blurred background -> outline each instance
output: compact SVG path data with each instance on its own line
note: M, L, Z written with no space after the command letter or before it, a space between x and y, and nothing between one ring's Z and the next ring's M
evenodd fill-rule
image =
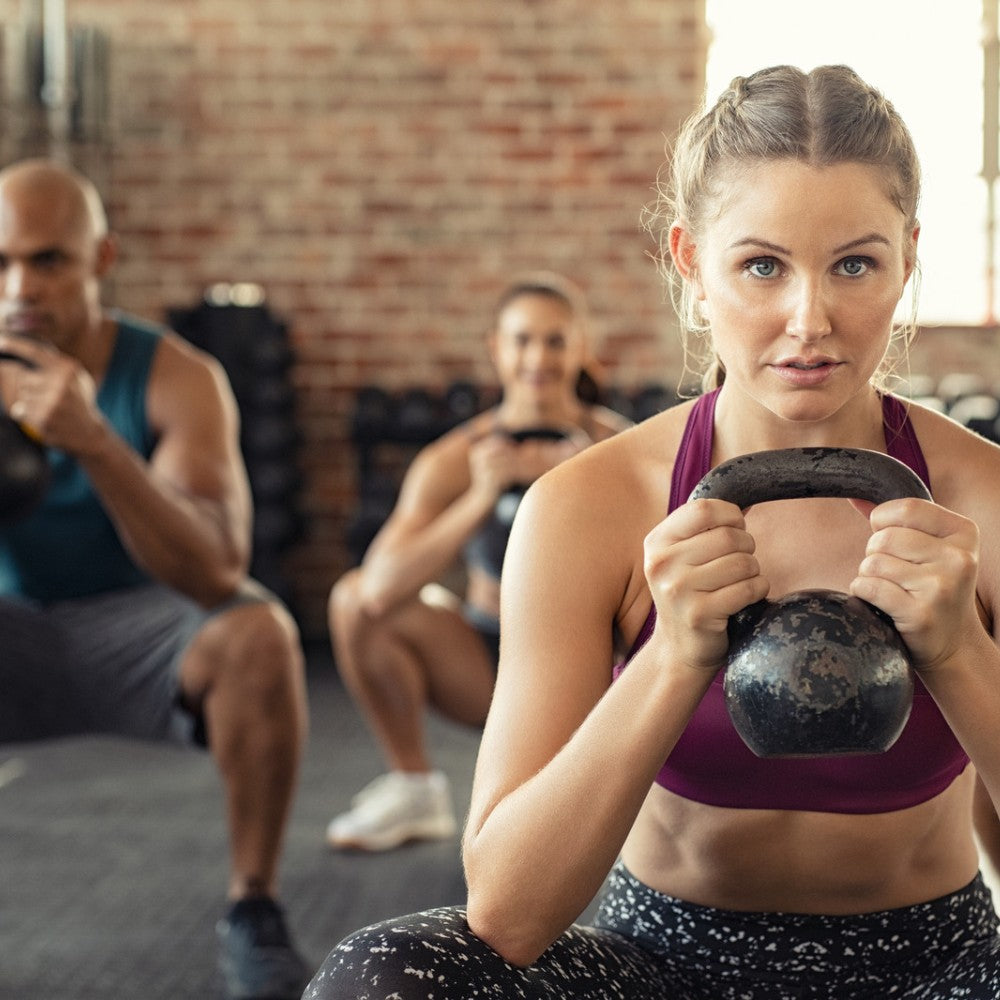
M325 636L325 600L331 583L364 551L366 491L373 440L420 441L490 396L492 374L482 343L495 297L513 273L539 266L562 271L582 285L590 305L607 392L627 410L650 387L653 400L668 400L684 377L679 338L640 217L677 124L734 75L774 62L847 62L884 88L910 122L925 162L923 330L910 363L919 395L937 394L942 376L967 376L961 394L994 397L1000 366L992 298L992 187L996 156L996 4L870 0L862 10L774 0L763 8L736 0L505 0L253 0L168 0L157 5L119 0L0 0L3 27L0 161L43 153L67 158L91 177L104 194L123 254L107 290L110 303L173 325L226 360L244 412L244 442L258 503L256 571L286 595L308 639Z

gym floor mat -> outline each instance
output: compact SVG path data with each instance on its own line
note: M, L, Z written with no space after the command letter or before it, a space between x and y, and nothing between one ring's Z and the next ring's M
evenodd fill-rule
M106 737L83 737L39 743L0 746L0 1000L204 1000L221 996L214 924L223 911L228 859L219 780L210 756L196 751ZM281 867L281 897L295 941L309 962L318 966L334 943L354 929L383 918L465 899L457 841L417 844L383 855L330 852L323 840L326 822L383 768L361 720L338 680L327 647L309 651L310 736ZM479 733L432 718L428 735L435 762L449 774L460 815L467 806Z

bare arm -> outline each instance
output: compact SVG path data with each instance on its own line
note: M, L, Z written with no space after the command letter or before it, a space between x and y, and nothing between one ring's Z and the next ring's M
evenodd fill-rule
M1000 449L961 429L942 424L947 430L921 428L921 436L935 442L934 455L943 456L930 470L937 504L914 500L898 500L879 506L871 514L873 534L852 591L890 614L910 650L923 681L974 764L995 809L1000 805L1000 657L997 612L1000 583L1000 513L994 500L1000 488Z
M129 553L148 574L209 606L230 595L246 573L250 553L251 499L239 446L239 424L237 408L221 365L172 337L165 337L156 351L147 392L147 409L158 441L148 462L117 434L96 406L94 381L76 360L45 346L19 341L10 348L38 366L19 375L17 399L21 401L23 419L37 430L46 444L73 455L85 470Z
M496 689L479 754L463 854L469 891L468 917L471 928L511 962L529 965L581 912L599 888L617 856L656 775L721 664L728 614L762 595L748 551L753 543L742 529L742 515L733 505L708 502L663 522L645 537L645 568L653 595L662 613L655 635L612 686L612 627L643 551L643 536L634 523L617 529L627 504L581 461L542 479L530 492L517 518L502 586L502 657ZM699 593L707 574L715 591ZM667 595L671 588L686 595L680 601ZM573 505L567 498L584 495L587 502ZM628 484L621 484L631 501L637 499ZM717 540L705 548L706 534Z
M471 473L472 444L466 431L460 429L425 447L412 462L404 478L396 506L369 548L362 565L362 593L371 613L380 614L415 596L424 585L436 579L458 559L464 545L490 513L504 482L487 476L474 479Z
M364 556L362 588L369 611L377 615L416 595L424 585L434 580L458 560L466 543L489 517L500 494L515 484L529 483L588 445L589 439L558 442L527 441L518 445L501 434L489 433L468 424L421 450L407 471L396 507Z

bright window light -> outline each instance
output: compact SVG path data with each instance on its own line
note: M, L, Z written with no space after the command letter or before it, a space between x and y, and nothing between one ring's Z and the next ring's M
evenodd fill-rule
M863 4L821 4L805 0L772 0L764 6L740 0L706 0L706 16L712 35L707 67L707 95L712 102L732 78L772 64L787 63L808 70L820 64L845 63L888 96L911 129L923 169L919 255L922 274L917 317L922 324L980 325L988 318L987 246L988 187L982 176L983 144L983 41L982 4L972 1L945 5L932 0L870 0ZM907 291L904 311L909 311L911 299Z

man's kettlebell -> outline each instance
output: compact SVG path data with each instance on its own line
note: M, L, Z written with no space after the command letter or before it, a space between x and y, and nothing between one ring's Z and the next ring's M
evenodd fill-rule
M730 618L728 658L724 681L725 700L732 722L746 745L759 757L805 757L868 754L887 751L902 732L912 707L914 684L909 652L888 616L864 600L835 591L817 589L800 591L750 605ZM712 469L695 488L689 499L710 498L728 500L744 508L772 500L817 497L859 498L877 504L900 497L932 498L922 481L904 464L877 451L843 448L804 448L756 452L735 458Z
M50 477L50 468L44 447L25 432L18 423L5 414L0 414L0 526L12 523L28 515L41 500L48 488ZM30 362L16 354L0 350L0 361L13 361L31 368Z
M478 545L479 561L497 577L499 577L515 514L527 490L527 485L519 484L510 487L498 497L491 515L480 533ZM550 427L531 427L514 430L501 429L497 431L517 443L533 440L556 441L563 440L566 436L564 431Z

